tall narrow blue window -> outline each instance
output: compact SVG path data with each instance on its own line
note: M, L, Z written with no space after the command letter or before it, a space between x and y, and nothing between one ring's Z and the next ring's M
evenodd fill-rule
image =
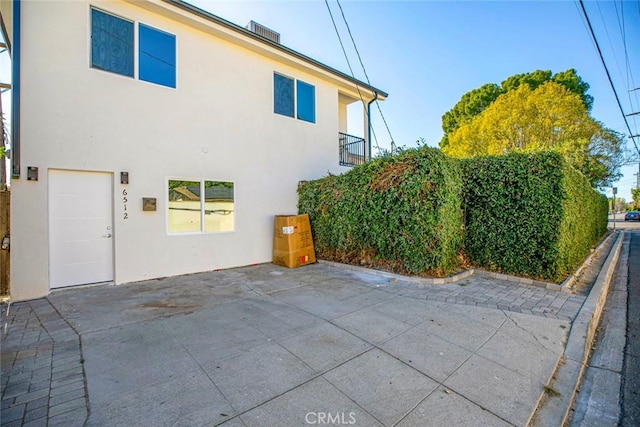
M274 74L274 112L285 116L294 117L294 83L293 79L278 74Z
M297 118L308 122L315 123L315 87L302 81L298 80L296 83L297 101Z
M91 67L119 74L130 77L134 77L134 24L128 21L92 8L91 11Z
M174 35L164 32L139 23L139 79L150 82L174 88L176 87L176 40Z

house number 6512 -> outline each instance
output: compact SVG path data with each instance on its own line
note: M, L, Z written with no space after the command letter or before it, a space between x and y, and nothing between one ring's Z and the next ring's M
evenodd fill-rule
M123 219L126 220L128 219L127 206L128 199L126 197L128 194L126 189L123 189L122 193L123 197L122 199L124 212L123 213Z

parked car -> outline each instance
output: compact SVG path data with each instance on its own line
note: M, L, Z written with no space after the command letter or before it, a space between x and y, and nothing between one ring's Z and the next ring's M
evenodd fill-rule
M627 212L625 215L625 221L636 220L640 221L640 212L630 211L632 212Z

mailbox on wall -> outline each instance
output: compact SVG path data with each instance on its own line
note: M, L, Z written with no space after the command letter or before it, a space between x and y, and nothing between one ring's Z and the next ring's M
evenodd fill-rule
M156 211L157 207L157 199L155 198L146 198L146 197L142 199L143 203L143 211Z

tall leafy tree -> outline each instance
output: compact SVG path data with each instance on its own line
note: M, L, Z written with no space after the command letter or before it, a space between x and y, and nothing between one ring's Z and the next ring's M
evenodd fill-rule
M631 189L632 198L636 206L636 208L639 208L640 206L640 188L633 188L635 189Z
M517 88L502 95L481 113L460 126L448 136L448 145L442 148L445 153L460 158L482 155L497 155L514 152L558 151L572 164L586 175L593 185L600 187L608 185L620 176L620 166L625 162L624 138L591 118L582 98L562 85L548 80L533 90L529 84L519 84Z
M516 90L523 84L534 90L546 82L552 81L561 85L580 97L586 109L590 112L593 102L593 97L587 94L589 86L577 73L575 69L568 70L554 74L549 70L537 70L532 72L513 75L504 80L500 85L489 83L465 93L454 107L442 116L442 127L444 135L440 143L441 149L449 144L449 134L481 113L503 94Z
M491 83L492 84L486 84L463 95L460 101L450 110L443 115L442 120L442 127L445 134L440 144L443 149L448 143L447 138L449 133L454 131L460 126L479 114L496 100L504 91L499 85Z
M501 83L502 88L504 92L518 89L523 84L527 84L531 89L535 89L544 83L552 80L552 72L549 70L537 70L530 73L517 74L508 78Z
M582 79L577 73L575 69L569 69L565 71L555 74L552 78L553 81L565 87L570 91L578 95L581 99L588 111L590 112L592 108L594 99L591 95L587 94L588 89L590 88L589 84L582 80Z

